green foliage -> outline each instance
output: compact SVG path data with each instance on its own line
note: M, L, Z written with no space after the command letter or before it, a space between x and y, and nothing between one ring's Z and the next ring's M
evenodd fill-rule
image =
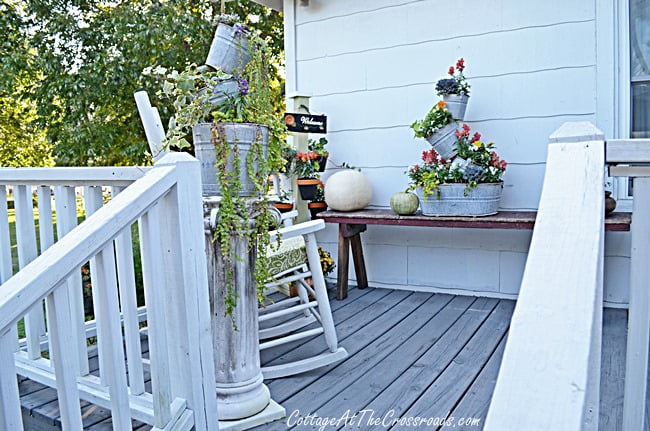
M36 115L35 108L32 104L9 97L0 97L0 167L16 167L27 166L31 167L42 166L52 166L54 162L52 154L52 147L47 142L44 131L40 130L35 123Z
M111 2L95 0L3 0L0 4L0 28L4 40L0 41L0 97L9 80L11 90L15 92L15 84L19 78L24 84L16 98L38 108L36 123L47 135L48 142L53 144L57 163L63 165L127 165L147 162L146 142L133 97L135 90L146 89L152 97L160 88L161 82L140 72L148 66L159 65L169 68L182 68L191 63L201 64L205 60L214 31L213 19L219 12L218 4L208 0L187 1L118 0ZM280 58L282 43L282 16L250 1L241 0L226 3L227 12L236 12L269 37L273 54ZM159 108L164 123L170 116L174 108L153 96L152 103Z
M427 138L434 134L435 132L453 122L452 114L447 110L445 102L441 101L432 107L423 120L415 121L410 127L413 129L415 137L420 138Z

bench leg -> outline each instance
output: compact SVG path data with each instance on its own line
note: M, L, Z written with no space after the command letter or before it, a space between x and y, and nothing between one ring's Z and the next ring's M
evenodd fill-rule
M366 271L360 235L358 232L357 234L350 238L351 243L352 253L357 281L358 288L363 289L368 287L368 284Z
M337 300L345 299L348 295L348 280L349 258L349 246L350 240L346 235L346 228L344 224L340 224L339 227L338 250L338 261L337 284Z

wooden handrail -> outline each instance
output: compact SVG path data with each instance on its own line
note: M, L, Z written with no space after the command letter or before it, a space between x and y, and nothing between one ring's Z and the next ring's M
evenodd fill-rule
M518 301L513 316L501 367L485 426L486 431L559 429L570 431L597 429L598 417L603 278L604 232L603 226L604 208L604 139L602 134L589 123L567 123L551 136L545 179L535 226Z

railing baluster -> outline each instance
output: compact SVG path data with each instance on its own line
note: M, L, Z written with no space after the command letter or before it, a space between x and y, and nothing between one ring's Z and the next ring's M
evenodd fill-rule
M100 311L101 319L97 320L98 330L101 326L101 330L98 334L98 345L104 361L100 366L105 366L100 371L107 384L111 400L111 409L114 429L121 430L131 430L131 422L125 362L122 339L122 332L120 323L114 250L113 244L111 241L96 257L93 297L96 304L96 310Z
M7 198L7 190L5 185L0 185L0 284L2 284L8 280L13 274L13 269L11 253L11 247L9 229ZM18 340L17 327L14 325L11 329L10 335L14 340L14 350L18 350Z
M40 250L41 254L54 243L54 239L52 215L51 196L51 190L49 186L39 186L37 190L39 221L39 230ZM50 313L48 308L47 301L45 301L46 309L46 315L49 321L50 317Z
M164 324L165 318L165 304L166 298L158 293L165 291L164 285L165 281L161 270L162 262L162 252L159 209L157 204L141 217L139 225L139 232L141 245L143 277L147 310L147 315L152 387L152 393L154 402L155 426L163 429L170 420L171 387L169 375L169 356Z
M648 341L650 337L650 293L648 289L648 282L650 278L650 244L648 240L650 233L650 178L638 177L633 179L634 195L633 221L631 227L630 291L626 363L624 395L623 430L628 431L643 429L646 405L648 362L649 352Z
M78 372L80 376L89 375L89 368L86 342L84 309L83 304L81 277L80 269L72 274L67 281L69 296L71 302L70 307L73 329L73 342L69 348L73 345L77 352L79 369ZM59 240L74 228L77 224L75 187L66 186L57 186L55 189L55 203L57 227L57 234Z
M15 368L14 363L14 353L16 340L11 331L6 331L4 334L0 334L0 431L9 431L22 430L23 426L20 401Z
M145 390L142 360L136 292L132 243L131 225L129 226L115 239L119 290L121 309L123 316L130 391L134 395L142 394ZM114 197L122 191L123 187L113 187L112 192Z
M79 395L77 384L78 357L75 353L70 351L70 347L74 341L74 335L69 292L63 281L47 298L49 321L50 353L53 359L57 388L58 402L63 430L82 430L82 424Z
M100 209L103 203L103 199L101 187L84 187L84 204L87 218ZM92 288L93 294L93 305L96 322L100 322L105 317L101 314L103 310L99 305L95 291L97 274L96 263L96 257L94 257L89 260L91 282L94 287ZM108 385L103 371L106 369L106 359L103 351L99 348L98 353L100 380L103 387ZM98 323L96 327L98 340L102 338L102 326Z
M18 252L19 266L22 269L33 260L37 257L36 239L32 199L31 186L19 185L14 187L14 197L16 216L16 235ZM25 318L25 329L27 340L27 351L29 359L37 359L41 357L40 341L40 337L44 332L44 320L43 311L40 305L38 305L29 311Z

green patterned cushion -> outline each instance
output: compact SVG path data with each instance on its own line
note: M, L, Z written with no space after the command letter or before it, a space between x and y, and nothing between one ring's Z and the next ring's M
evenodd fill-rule
M269 249L268 255L270 271L271 274L278 274L294 267L298 266L307 262L307 258L304 240L302 236L297 236L286 239L282 239L279 249L275 250L275 245Z

